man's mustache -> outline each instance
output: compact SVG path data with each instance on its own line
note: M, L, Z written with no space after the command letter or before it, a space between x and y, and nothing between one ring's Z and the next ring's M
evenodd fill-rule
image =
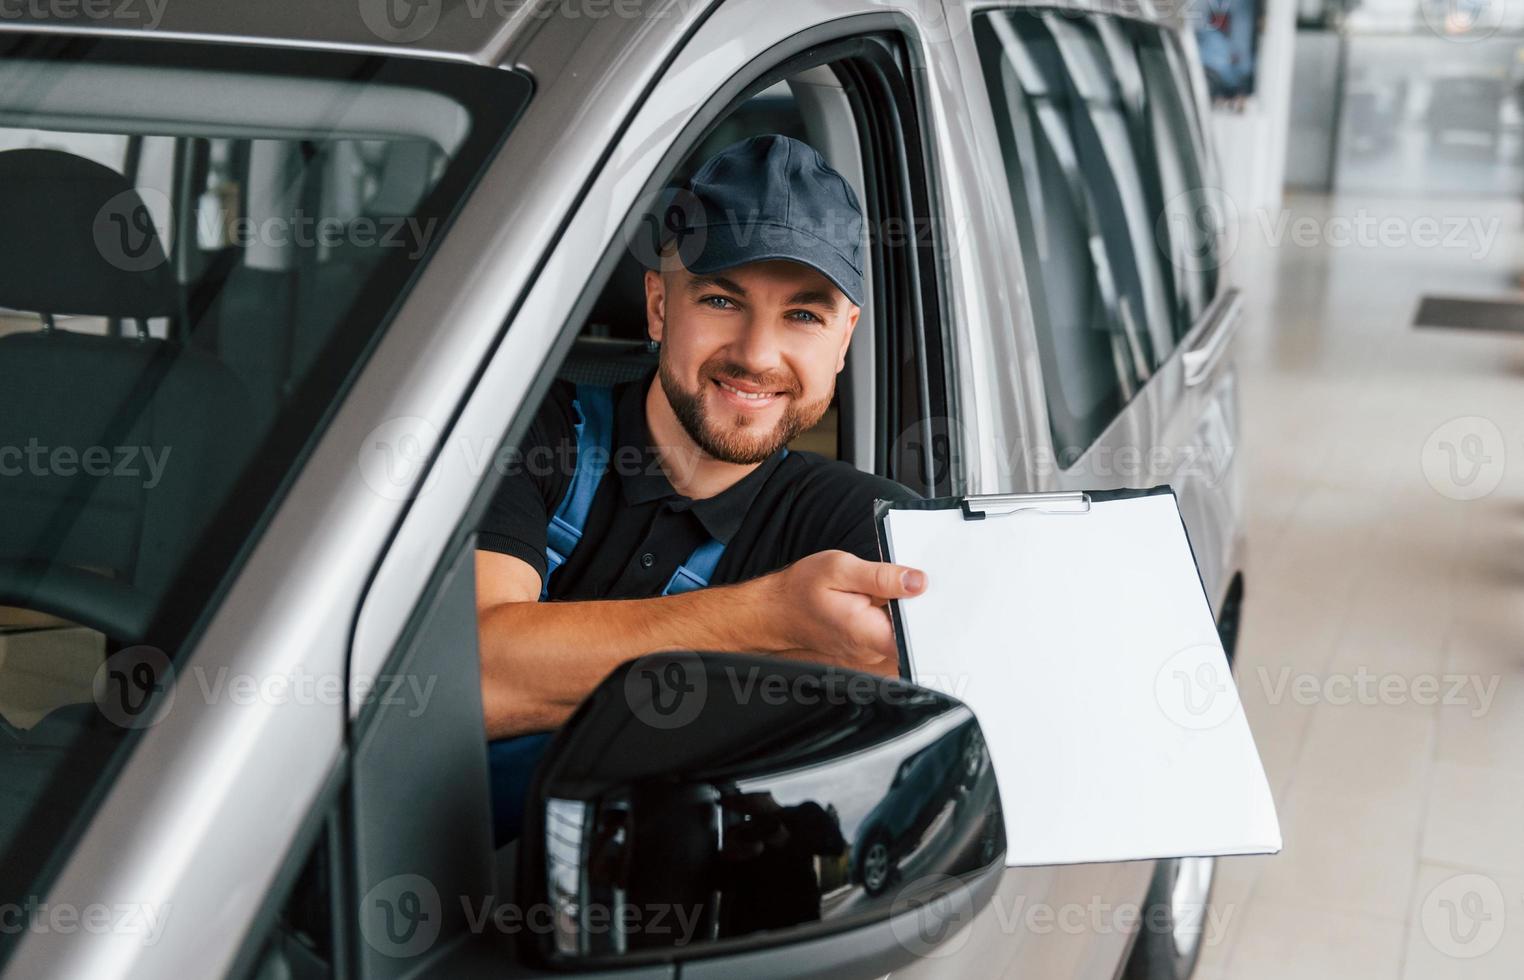
M755 375L730 365L726 365L705 372L710 379L731 384L738 382L771 392L775 392L796 396L801 392L802 388L796 377L779 375Z

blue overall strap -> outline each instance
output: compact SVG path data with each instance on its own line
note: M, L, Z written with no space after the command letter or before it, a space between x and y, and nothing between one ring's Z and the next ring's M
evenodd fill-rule
M663 590L662 595L676 595L708 587L727 546L715 538L700 546L675 572ZM784 447L782 458L787 458L789 450Z
M662 593L664 596L680 594L700 589L707 588L724 553L726 545L717 539L712 539L700 546L673 574Z
M575 427L577 439L577 462L570 486L547 529L547 572L542 587L541 600L548 598L550 577L565 563L581 539L598 487L610 461L613 432L614 402L612 388L578 384L573 407L580 420Z

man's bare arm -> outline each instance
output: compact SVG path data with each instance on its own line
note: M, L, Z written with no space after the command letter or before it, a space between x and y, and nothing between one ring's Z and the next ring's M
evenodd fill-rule
M782 571L744 583L651 599L539 603L540 575L521 559L480 550L477 554L478 613L484 706L489 739L542 730L561 725L581 700L619 663L645 654L673 650L766 653L825 662L892 675L898 671L893 633L883 607L886 600L919 594L925 587L925 575L899 566L868 562L843 552L826 552L808 557Z

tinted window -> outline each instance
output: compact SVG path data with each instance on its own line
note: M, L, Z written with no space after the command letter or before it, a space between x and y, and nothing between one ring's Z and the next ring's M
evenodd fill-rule
M0 211L9 219L0 249L0 791L0 903L25 894L61 836L88 817L90 793L162 688L166 670L239 562L329 412L528 95L528 81L511 73L396 61L375 56L295 53L245 48L20 36L0 39Z
M1156 31L1127 21L1036 12L986 14L977 24L981 57L994 108L1028 274L1055 446L1066 462L1086 450L1168 357L1199 311L1203 294L1200 274L1192 276L1180 258L1191 243L1167 218L1170 207L1186 212L1187 191L1201 185L1191 148L1161 153L1160 143L1176 139L1170 128L1184 124L1178 90Z

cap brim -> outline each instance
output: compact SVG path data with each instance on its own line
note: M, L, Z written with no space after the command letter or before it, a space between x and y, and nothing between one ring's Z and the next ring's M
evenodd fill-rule
M689 255L687 249L679 247L679 255L688 271L696 275L710 275L752 263L768 261L791 261L817 271L833 283L855 306L862 307L864 299L863 275L825 242L820 249L808 248L799 243L784 244L753 242L743 245L725 241L721 238L710 237L696 255Z

